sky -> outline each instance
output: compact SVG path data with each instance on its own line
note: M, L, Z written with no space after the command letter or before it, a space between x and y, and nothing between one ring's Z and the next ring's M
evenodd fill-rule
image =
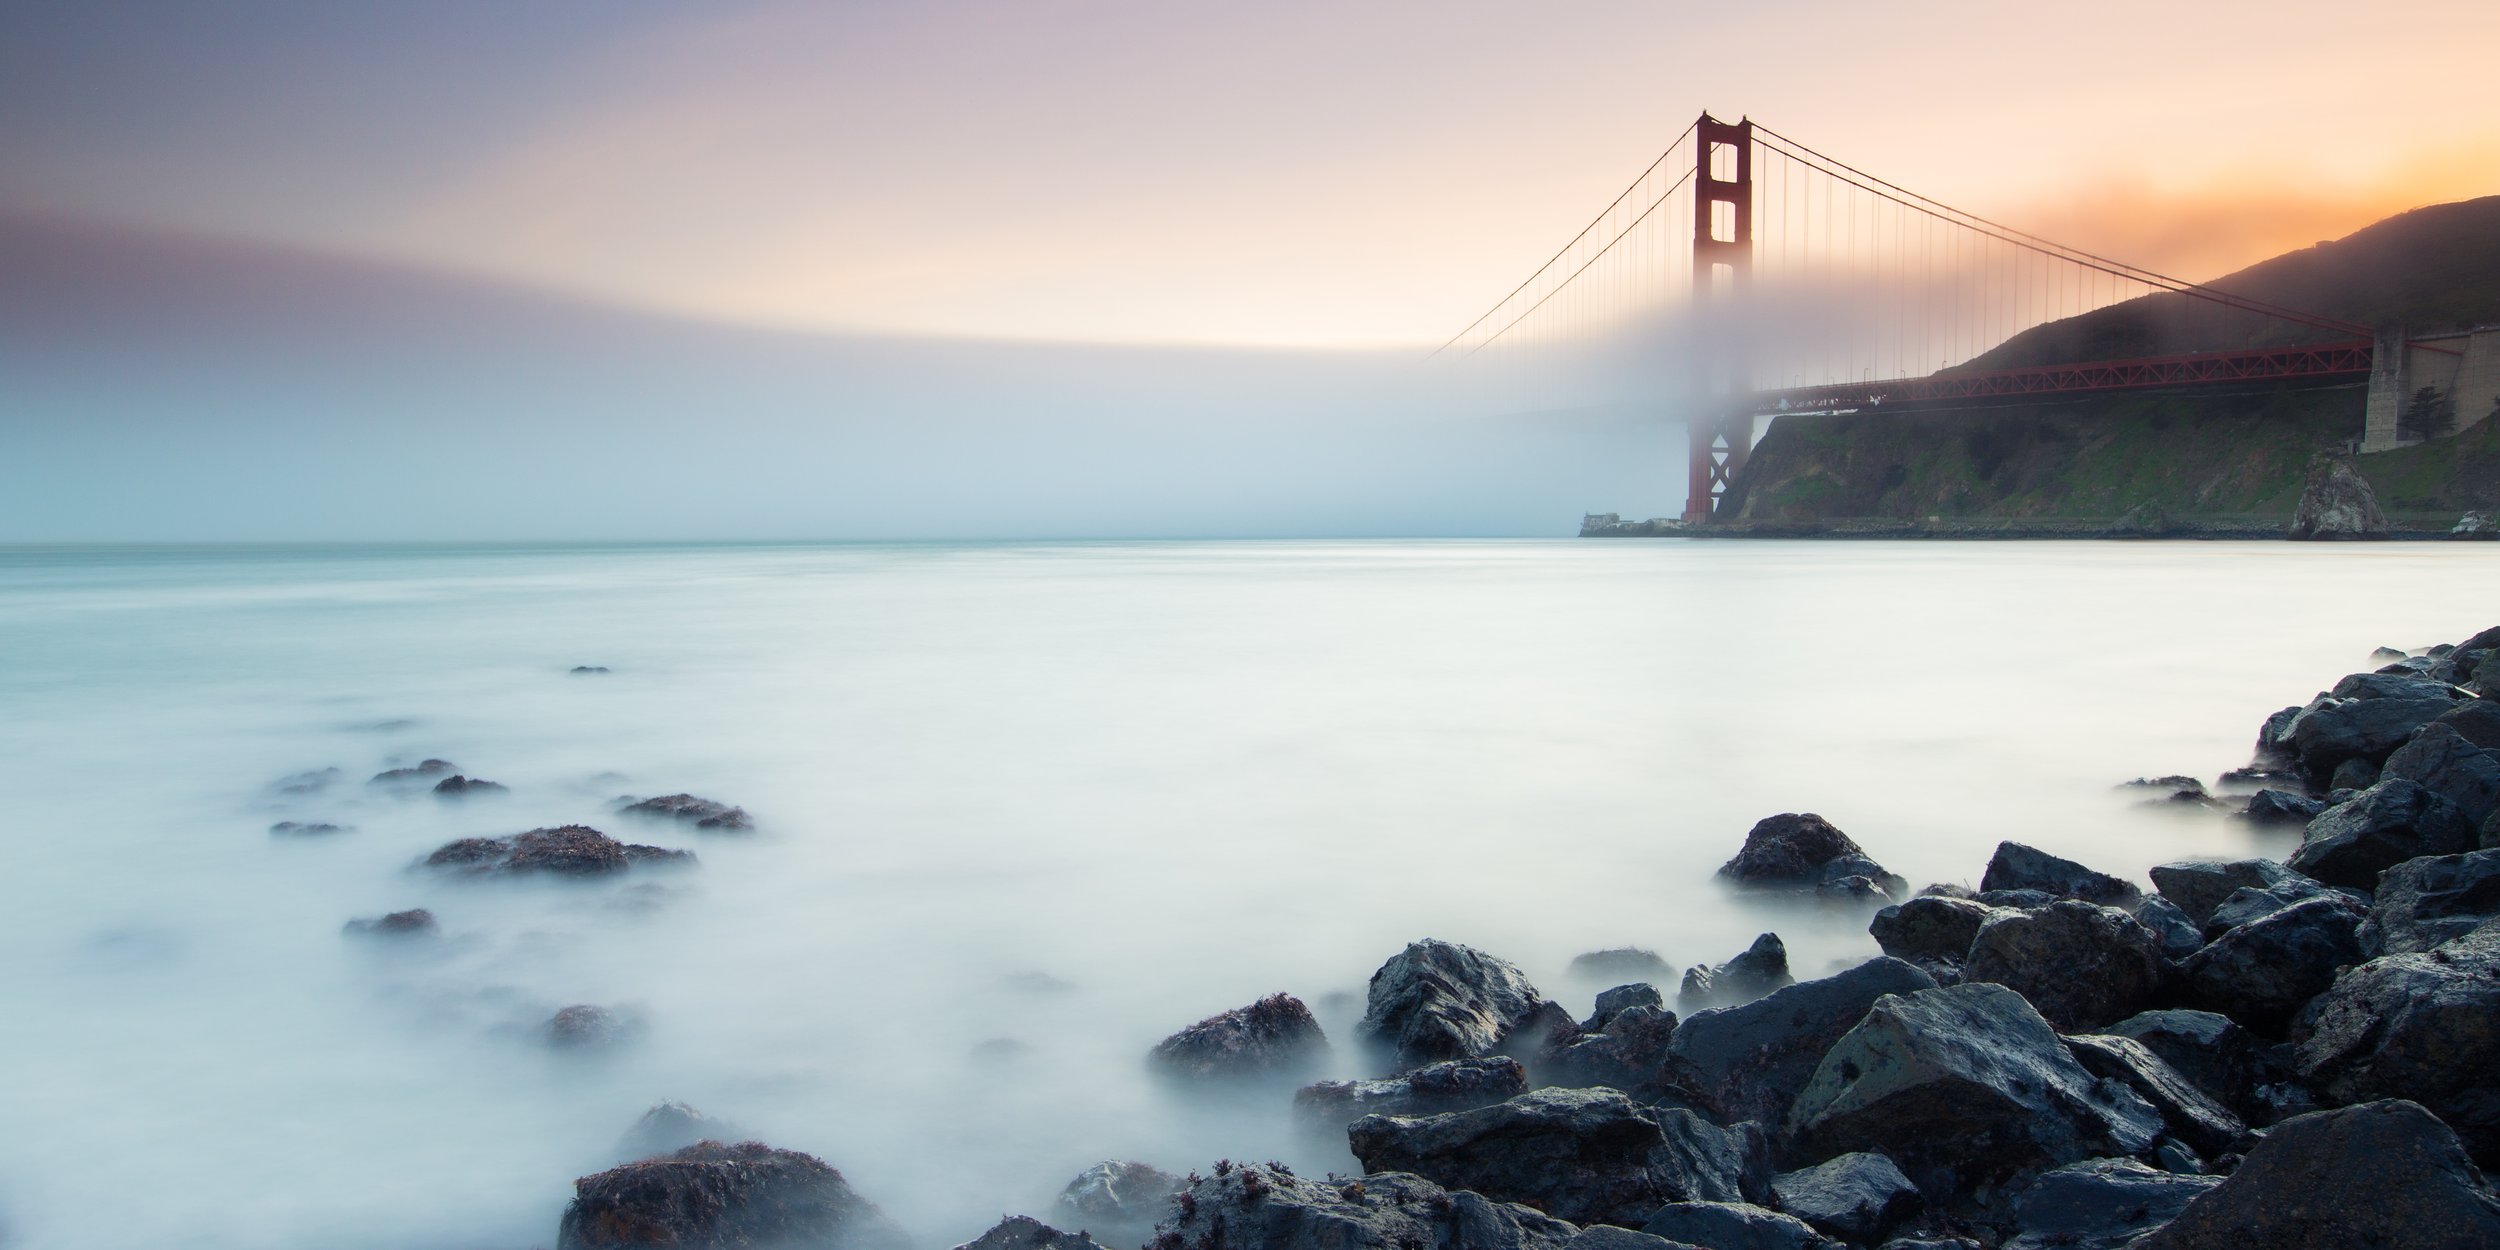
M1201 4L1087 0L889 3L294 0L12 1L0 7L0 211L158 228L441 268L669 314L785 329L1091 342L1259 345L1337 350L1437 343L1528 272L1701 111L1755 118L1892 181L2048 235L2189 278L2208 277L2418 204L2500 191L2500 112L2490 97L2500 6L2469 0L2380 5L2104 0L2094 4L1447 2Z

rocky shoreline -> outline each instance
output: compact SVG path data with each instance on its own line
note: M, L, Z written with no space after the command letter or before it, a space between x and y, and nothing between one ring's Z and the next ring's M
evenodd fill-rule
M2174 861L2132 882L2012 841L1999 845L1974 888L1941 883L1915 893L1832 823L1804 813L1759 822L1719 874L1739 889L1865 910L1881 955L1833 975L1795 982L1775 934L1723 965L1688 969L1672 1011L1660 984L1635 980L1602 993L1588 1018L1573 1017L1499 956L1430 938L1409 944L1372 974L1354 1044L1379 1077L1298 1085L1330 1043L1301 1001L1278 994L1176 1031L1145 1059L1181 1091L1287 1102L1310 1131L1344 1135L1361 1174L1305 1177L1284 1164L1219 1160L1181 1176L1135 1161L1105 1161L1069 1182L1047 1219L1012 1215L960 1250L1677 1250L2015 1250L2285 1246L2500 1246L2500 1199L2485 1171L2500 1160L2500 627L2455 645L2374 655L2381 664L2264 720L2253 759L2216 787L2254 794L2227 803L2187 776L2129 782L2150 802L2229 810L2228 818L2303 829L2289 861ZM831 1167L807 1155L729 1140L688 1108L660 1107L677 1147L576 1181L559 1248L807 1246L900 1250L909 1240ZM1584 966L1665 975L1655 954L1617 949L1582 956Z

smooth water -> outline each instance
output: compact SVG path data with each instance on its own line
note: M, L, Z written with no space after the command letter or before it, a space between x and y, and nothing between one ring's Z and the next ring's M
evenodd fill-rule
M761 1139L822 1155L933 1248L969 1239L1006 1210L1037 1213L1077 1169L1116 1156L1183 1170L1229 1156L1348 1168L1343 1151L1293 1133L1284 1102L1197 1106L1146 1079L1141 1054L1171 1029L1279 989L1302 995L1345 1041L1368 973L1409 939L1438 935L1506 955L1578 1014L1597 988L1565 973L1574 953L1638 943L1680 965L1722 959L1776 928L1804 977L1871 954L1862 919L1728 897L1711 875L1763 814L1818 810L1913 882L1974 879L1996 840L2015 837L2123 873L2181 855L2283 853L2282 842L2224 819L2140 809L2112 782L2240 765L2260 719L2361 667L2372 645L2424 646L2500 622L2489 547L2432 545L1630 542L1233 543L516 549L0 550L0 792L9 795L0 894L0 1241L22 1247L516 1247L550 1244L573 1177L615 1162L618 1138L652 1102L681 1098ZM446 881L410 864L447 839L571 822L698 852L699 867L595 883ZM746 806L762 827L743 838L623 821L613 798L684 790ZM639 1041L607 1056L551 1052L533 1029L569 1002L610 1004L643 1023ZM434 755L513 790L460 802L379 792L364 777ZM342 921L418 905L438 913L446 933L411 950L341 936ZM345 779L312 796L279 796L277 777L333 765ZM355 825L325 840L271 837L280 818Z

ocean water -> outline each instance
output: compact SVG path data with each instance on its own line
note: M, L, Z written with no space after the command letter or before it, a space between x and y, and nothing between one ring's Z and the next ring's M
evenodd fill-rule
M1294 1132L1283 1097L1201 1103L1146 1078L1141 1055L1168 1031L1279 989L1311 1001L1354 1075L1350 1030L1368 973L1411 938L1441 936L1505 955L1578 1015L1598 988L1566 972L1574 953L1636 943L1680 965L1721 960L1775 929L1804 977L1872 955L1863 918L1728 895L1711 875L1764 814L1820 811L1913 883L1974 880L1996 840L2014 837L2122 874L2185 855L2284 854L2284 836L2138 805L2113 782L2241 765L2260 719L2363 667L2372 645L2423 646L2500 622L2491 548L2453 545L1692 543L1563 541L490 548L0 549L0 1125L0 1243L15 1247L513 1247L550 1244L573 1178L616 1161L619 1137L651 1103L679 1098L755 1137L821 1155L933 1249L958 1243L1106 1157L1187 1170L1226 1156L1350 1168L1341 1148ZM698 853L699 866L592 883L452 880L411 868L445 840L573 822ZM760 826L748 836L629 821L613 800L680 790L744 805ZM566 1003L606 1004L639 1024L636 1040L605 1055L552 1052L534 1030ZM364 778L433 756L512 789L459 802L386 791ZM420 905L441 917L440 940L398 945L344 938L343 921ZM328 767L341 779L315 794L280 794L277 778ZM353 825L329 838L273 838L286 818Z

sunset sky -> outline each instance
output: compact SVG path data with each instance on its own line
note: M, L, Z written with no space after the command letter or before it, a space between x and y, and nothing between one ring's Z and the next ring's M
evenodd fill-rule
M1990 3L1144 3L1086 0L848 4L653 0L184 2L9 3L0 15L0 210L173 229L449 268L657 310L780 327L1046 339L1352 347L1437 342L1533 267L1702 110L1754 117L1896 182L2052 236L2197 278L2420 204L2500 191L2500 5L2478 0L2379 5L2108 0L2073 6Z

